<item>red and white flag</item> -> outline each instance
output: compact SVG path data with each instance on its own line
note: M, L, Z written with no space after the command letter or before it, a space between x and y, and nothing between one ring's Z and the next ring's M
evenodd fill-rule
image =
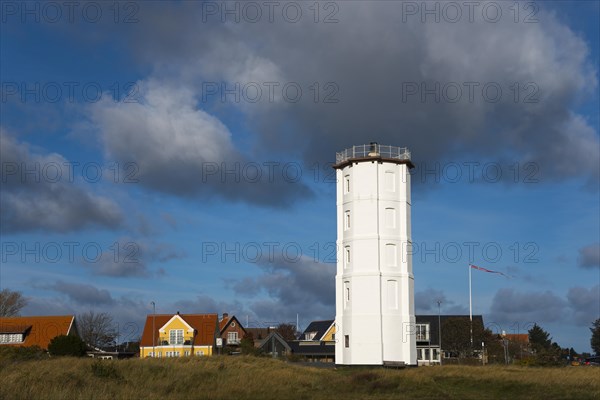
M510 277L501 272L491 270L471 264L470 263L470 268L478 270L485 272L499 274L508 278Z

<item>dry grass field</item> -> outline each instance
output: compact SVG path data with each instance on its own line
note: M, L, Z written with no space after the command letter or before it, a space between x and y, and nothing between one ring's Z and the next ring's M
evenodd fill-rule
M425 367L396 370L376 368L346 368L328 369L309 367L267 358L222 356L209 358L103 360L64 358L19 361L0 359L0 399L7 399L218 399L401 399L406 398L435 399L600 399L600 368L588 367L537 368L492 366L480 367L459 366Z

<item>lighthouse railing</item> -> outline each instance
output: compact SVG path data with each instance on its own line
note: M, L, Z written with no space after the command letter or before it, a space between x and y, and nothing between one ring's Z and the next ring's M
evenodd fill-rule
M392 159L407 160L411 160L411 154L407 147L401 147L384 145L380 145L376 143L353 146L336 153L336 165L351 159L361 158L376 157Z

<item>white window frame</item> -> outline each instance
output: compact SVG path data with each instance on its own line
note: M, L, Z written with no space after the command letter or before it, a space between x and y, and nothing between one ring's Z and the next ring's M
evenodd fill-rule
M235 343L239 342L238 332L234 331L231 331L227 333L227 343Z
M351 228L351 221L350 210L346 210L345 213L344 222L345 226L345 230L347 230Z
M170 345L179 344L183 344L184 342L184 330L182 329L172 329L170 330L169 331L169 343Z
M351 190L350 183L350 175L345 175L344 193L348 194L349 192L350 194L350 188Z
M417 342L418 341L426 341L430 340L430 331L429 324L416 324L415 333ZM423 327L425 331L424 337L423 335L422 337L422 332L420 331Z

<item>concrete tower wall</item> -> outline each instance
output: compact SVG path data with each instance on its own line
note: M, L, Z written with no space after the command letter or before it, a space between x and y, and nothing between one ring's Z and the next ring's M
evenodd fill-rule
M362 159L355 162L351 162L337 168L337 234L338 258L336 278L336 363L351 365L380 365L386 362L402 362L416 366L416 347L414 329L414 298L412 260L409 249L410 243L410 177L407 163L381 160Z

